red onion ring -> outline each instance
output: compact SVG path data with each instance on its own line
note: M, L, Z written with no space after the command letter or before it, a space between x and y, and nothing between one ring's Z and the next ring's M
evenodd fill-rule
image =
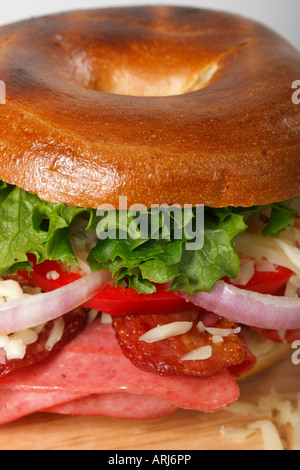
M258 293L238 288L223 281L219 281L215 285L210 293L202 292L192 295L182 292L175 292L182 297L187 301L234 322L265 329L287 330L300 328L300 298L293 298L281 297Z
M49 321L56 319L88 301L105 287L111 280L110 274L106 271L93 272L72 283L47 293L43 293L26 297L17 301L12 301L0 305L0 334L9 334L29 328L33 328Z

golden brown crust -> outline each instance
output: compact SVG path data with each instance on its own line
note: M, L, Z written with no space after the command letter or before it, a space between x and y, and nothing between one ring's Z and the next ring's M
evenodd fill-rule
M0 28L0 77L7 85L7 104L0 107L0 178L38 195L47 201L94 207L104 203L118 206L120 196L127 196L129 204L203 204L216 207L264 204L293 197L300 192L300 108L292 103L292 83L300 77L300 54L281 38L261 25L237 16L200 9L151 6L75 12L51 16L18 23Z

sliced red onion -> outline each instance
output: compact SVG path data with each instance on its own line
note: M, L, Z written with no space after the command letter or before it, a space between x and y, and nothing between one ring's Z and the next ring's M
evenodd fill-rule
M104 288L111 280L110 274L106 271L93 272L72 283L47 293L43 293L26 297L19 300L5 303L0 305L0 334L8 334L38 326L44 323L55 319L67 313L88 301Z
M176 293L185 299L185 300L234 322L265 329L274 329L279 330L296 329L300 328L300 299L275 296L257 293L239 288L219 280L215 285L210 293L202 292L192 295L182 292Z

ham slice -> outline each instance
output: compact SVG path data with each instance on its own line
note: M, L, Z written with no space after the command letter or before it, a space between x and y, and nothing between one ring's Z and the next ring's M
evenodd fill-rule
M9 399L9 407L19 397L27 403L31 403L30 411L19 406L19 416L43 410L66 403L70 405L56 408L60 413L68 409L74 414L82 414L85 408L89 414L101 414L103 404L103 414L116 417L116 408L120 416L134 418L139 416L136 404L151 399L162 407L160 412L167 412L166 403L169 407L169 412L173 412L177 407L210 412L217 411L225 408L237 400L239 396L239 387L228 372L224 371L211 377L192 377L182 376L164 377L137 369L122 353L114 334L111 325L104 325L97 319L60 351L42 363L22 369L0 379L0 394L1 410L5 409L5 399ZM147 412L141 411L143 416L156 417L151 404ZM125 408L127 407L124 392L134 406L129 413ZM0 412L0 422L7 422L8 417L3 418ZM134 402L132 395L138 395L138 401ZM18 418L17 413L11 419ZM77 410L76 399L79 406ZM11 393L12 402L9 398Z

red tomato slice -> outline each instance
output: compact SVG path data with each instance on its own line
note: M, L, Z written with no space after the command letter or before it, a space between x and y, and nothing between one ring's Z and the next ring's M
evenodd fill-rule
M138 294L134 289L130 288L124 289L120 287L116 287L108 285L102 292L85 304L83 306L87 308L92 308L109 314L115 316L123 316L137 314L153 314L153 312L158 314L167 313L177 313L188 309L199 310L197 307L187 303L184 299L179 300L178 296L172 292L167 292L163 286L156 285L157 291L152 294Z
M109 285L92 299L82 306L84 307L97 310L115 316L125 316L135 314L160 314L177 313L186 310L201 310L194 306L172 292L166 292L164 285L157 285L157 292L150 294L138 294L134 289L130 288L125 289ZM48 260L40 264L36 264L34 255L28 255L28 258L31 263L33 270L29 275L27 271L18 273L30 282L47 292L58 288L75 281L82 276L76 273L65 273L57 262ZM276 266L277 272L256 272L250 282L245 286L238 286L238 287L266 294L276 295L282 290L293 273L287 268ZM51 279L51 276L46 276L51 272L56 272L60 276L56 279Z
M54 290L63 286L71 283L81 278L81 275L76 273L67 273L62 270L60 266L57 262L48 260L40 264L36 264L34 255L28 255L28 258L31 264L33 271L29 273L26 271L21 271L17 273L34 285L39 287L46 292ZM48 273L58 273L59 277L56 279L52 279L51 276L47 277Z
M150 294L138 294L134 289L130 288L125 289L108 285L92 299L83 305L83 307L97 310L115 316L123 316L135 314L151 314L155 313L159 314L176 313L186 310L201 310L194 306L172 292L166 292L164 285L157 285L157 292ZM23 271L18 273L23 277L46 292L54 290L65 285L73 282L81 277L81 274L71 273L65 273L57 262L48 260L40 264L36 264L34 255L27 255L33 268L32 272ZM60 276L56 279L47 278L47 273L56 272Z
M275 266L276 272L256 272L252 278L246 286L236 286L242 289L250 290L256 292L264 294L276 295L280 294L282 290L286 285L288 280L294 273L290 270L284 267L279 266Z

